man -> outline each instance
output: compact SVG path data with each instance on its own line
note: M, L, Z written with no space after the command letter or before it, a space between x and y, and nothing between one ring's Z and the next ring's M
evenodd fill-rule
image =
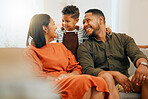
M125 92L131 92L133 91L138 92L141 86L142 95L142 99L146 99L148 96L148 63L147 58L139 49L135 43L133 39L125 34L114 33L111 35L106 34L105 17L101 10L95 9L91 9L87 11L86 10L84 21L83 19L84 28L86 32L89 37L89 39L87 40L79 46L78 51L78 60L83 69L83 73L92 75L97 76L107 73L109 73L115 80L118 83L123 87ZM128 70L130 64L129 63L128 57L130 58L137 68L135 73L130 81L128 77L129 77Z

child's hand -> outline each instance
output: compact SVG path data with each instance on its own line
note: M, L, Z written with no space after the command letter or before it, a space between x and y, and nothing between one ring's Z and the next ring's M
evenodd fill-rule
M106 29L107 34L112 35L112 31L108 26Z

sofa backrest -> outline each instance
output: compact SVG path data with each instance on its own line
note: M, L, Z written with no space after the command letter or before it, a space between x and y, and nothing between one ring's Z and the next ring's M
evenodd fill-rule
M12 77L18 76L22 74L24 74L22 73L26 71L25 70L24 68L29 67L25 66L24 56L23 58L24 54L24 48L0 48L0 79Z
M18 60L20 56L21 58L22 54L23 56L24 48L0 48L0 66L1 68L1 63L4 59L6 63L7 61L9 64L9 60L14 59ZM130 61L130 65L129 72L130 75L133 75L136 69L133 63ZM141 48L140 50L148 57L148 49L145 49Z

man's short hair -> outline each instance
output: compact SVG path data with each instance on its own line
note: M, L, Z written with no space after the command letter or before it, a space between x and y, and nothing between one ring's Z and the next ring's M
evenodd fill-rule
M104 25L106 22L105 21L105 17L102 11L97 9L90 9L86 11L85 14L87 13L91 13L98 16L103 16L104 21Z
M79 18L79 13L80 15L79 10L76 6L72 5L67 5L69 6L65 6L62 11L62 14L65 15L72 15L71 18L75 18L73 19Z

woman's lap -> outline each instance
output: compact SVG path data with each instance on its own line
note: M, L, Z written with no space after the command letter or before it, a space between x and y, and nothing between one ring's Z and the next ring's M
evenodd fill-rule
M72 97L75 97L75 99L78 98L76 99L81 99L85 93L88 89L94 86L96 86L96 90L99 91L105 92L109 92L107 87L106 83L103 78L91 76L89 75L74 75L76 76L72 76L70 77L64 78L55 82L56 83L56 87L57 93L61 95L61 97L65 98L64 99L68 98L72 99Z

